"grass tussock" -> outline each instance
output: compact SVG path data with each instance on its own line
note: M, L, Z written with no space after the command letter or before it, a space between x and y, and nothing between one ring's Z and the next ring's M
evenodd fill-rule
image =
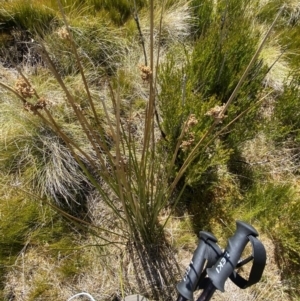
M8 101L1 104L3 112L8 112L2 115L1 121L3 125L1 133L1 140L2 156L1 167L9 174L14 174L18 183L22 186L29 186L34 191L43 197L45 196L53 198L57 204L65 208L71 208L80 205L84 206L83 200L89 189L88 181L80 169L80 167L72 157L69 151L52 131L36 119L28 119L28 115L21 111L13 113L13 108L17 104L13 102ZM10 137L14 137L13 141Z

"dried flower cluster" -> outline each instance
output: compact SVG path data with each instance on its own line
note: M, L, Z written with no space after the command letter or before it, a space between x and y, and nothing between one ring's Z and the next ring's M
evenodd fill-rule
M15 85L15 89L24 99L28 98L32 98L33 95L35 95L35 91L28 82L26 82L23 78L19 78L21 79L18 79ZM46 107L47 103L46 99L42 97L38 99L38 101L34 104L33 104L24 100L23 101L23 105L25 110L34 113L32 114L36 114L38 110L44 109Z
M33 113L34 114L36 114L38 110L44 109L47 105L47 103L46 99L42 97L42 98L39 99L36 103L37 104L32 104L28 102L25 102L24 104L24 108L25 110Z
M185 126L185 131L184 131L187 137L187 139L183 140L180 146L180 148L184 151L185 151L194 143L195 139L195 135L194 133L190 131L192 127L196 125L198 122L194 114L191 114L187 120Z
M186 123L186 128L187 130L197 124L198 124L198 120L196 118L194 114L191 114L188 119Z
M225 104L221 105L223 106L218 106L218 105L209 110L205 115L206 116L210 116L214 118L215 122L220 123L221 123L224 118L227 117L221 112L224 110L225 106Z
M141 72L141 77L144 82L148 82L150 80L152 73L152 71L150 67L148 66L143 65L139 65L139 68Z
M22 78L21 78L19 79L18 79L15 85L15 90L24 98L31 98L35 93L34 89Z
M64 26L60 28L57 31L57 33L60 39L66 40L70 40L70 35L66 27L67 26Z

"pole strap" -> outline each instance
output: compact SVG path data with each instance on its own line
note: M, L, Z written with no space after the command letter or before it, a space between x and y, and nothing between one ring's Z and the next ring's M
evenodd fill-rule
M237 267L238 267L242 266L248 262L253 259L252 267L249 275L249 279L247 280L245 279L241 276L235 271L233 271L233 272L229 277L232 281L234 283L239 287L243 289L247 288L260 281L262 275L266 264L266 251L262 243L255 237L251 235L248 236L250 242L252 246L252 256L238 264Z

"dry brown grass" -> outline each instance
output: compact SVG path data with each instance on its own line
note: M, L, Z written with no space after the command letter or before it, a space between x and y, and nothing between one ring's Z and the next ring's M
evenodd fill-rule
M299 169L299 155L295 146L292 142L287 141L281 145L277 145L264 135L259 133L256 138L252 140L245 143L243 147L243 155L246 159L247 164L254 167L261 167L262 173L266 176L265 179L267 181L273 181L282 183L286 183L297 182L299 178L295 175Z

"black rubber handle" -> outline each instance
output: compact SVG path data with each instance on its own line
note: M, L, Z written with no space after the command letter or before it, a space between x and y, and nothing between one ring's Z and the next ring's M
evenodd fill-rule
M204 267L205 263L209 264L210 267L215 263L222 253L220 249L216 244L217 240L214 235L208 232L202 231L200 233L200 240L198 245L194 253L191 261L181 282L177 285L177 289L180 295L184 297L187 300L193 300L193 293L198 285L200 277Z
M232 273L237 265L243 251L245 247L249 240L249 236L258 236L258 232L250 225L244 222L238 221L236 222L237 228L235 233L229 240L226 249L223 254L214 265L213 267L207 269L207 273L213 284L220 291L224 292L224 286L227 279Z

